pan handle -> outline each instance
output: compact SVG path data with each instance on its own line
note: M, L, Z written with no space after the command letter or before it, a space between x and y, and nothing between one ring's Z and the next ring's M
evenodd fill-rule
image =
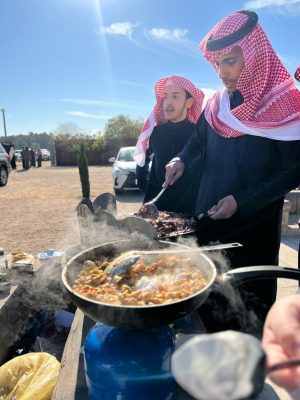
M259 266L254 266L244 267L233 269L227 272L222 276L224 280L228 281L236 286L245 282L254 280L276 278L282 278L298 280L300 283L300 272L298 269L282 267L278 266L266 265Z

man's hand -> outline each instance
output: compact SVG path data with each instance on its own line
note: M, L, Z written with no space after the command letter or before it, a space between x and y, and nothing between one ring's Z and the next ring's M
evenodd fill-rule
M234 215L237 210L237 204L233 196L231 195L230 195L223 198L219 201L217 205L213 206L209 211L208 209L208 216L214 220L224 219L229 218L233 215Z
M277 363L288 361L288 360L300 358L300 295L290 295L275 302L268 314L266 320L264 327L262 344L263 348L267 355L267 368ZM283 387L290 392L300 387L300 367L296 367L278 370L270 374L270 378L277 384Z
M178 158L173 158L166 166L166 170L165 181L162 186L165 187L172 185L183 175L185 168L185 166L183 162Z

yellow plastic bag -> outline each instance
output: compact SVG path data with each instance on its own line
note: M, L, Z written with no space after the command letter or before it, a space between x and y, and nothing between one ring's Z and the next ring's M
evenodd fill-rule
M49 400L57 380L60 368L60 362L53 356L47 353L41 352L43 353L29 353L15 358L9 361L0 367L0 400Z

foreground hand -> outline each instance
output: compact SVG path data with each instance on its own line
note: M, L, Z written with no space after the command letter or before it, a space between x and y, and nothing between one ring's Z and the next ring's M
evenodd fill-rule
M275 302L268 314L264 327L262 344L267 356L267 368L279 362L283 362L292 359L300 358L300 295L291 295ZM300 367L294 367L294 368L278 370L270 374L270 378L277 384L283 387L290 392L300 387Z
M176 158L172 160L166 165L166 170L165 181L162 186L165 187L172 185L182 176L185 169L185 165L184 164L179 158Z
M208 216L212 218L214 220L230 218L237 210L237 204L233 196L231 195L230 195L223 198L219 201L217 205L213 206L209 211L208 209Z

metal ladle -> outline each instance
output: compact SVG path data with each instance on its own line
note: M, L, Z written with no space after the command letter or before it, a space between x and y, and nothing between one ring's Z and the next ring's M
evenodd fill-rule
M227 244L214 245L208 246L204 246L197 248L192 249L176 250L167 250L163 251L159 250L145 251L130 251L122 254L109 263L105 270L105 273L113 277L117 275L121 275L126 273L130 267L134 265L141 257L147 256L170 255L189 255L195 253L201 253L207 251L218 251L233 248L242 247L241 243L229 243Z
M141 208L143 211L144 213L144 209L150 215L154 215L158 213L159 211L159 210L155 203L156 203L163 194L167 188L168 187L164 187L158 194L155 198L144 204L143 205Z

